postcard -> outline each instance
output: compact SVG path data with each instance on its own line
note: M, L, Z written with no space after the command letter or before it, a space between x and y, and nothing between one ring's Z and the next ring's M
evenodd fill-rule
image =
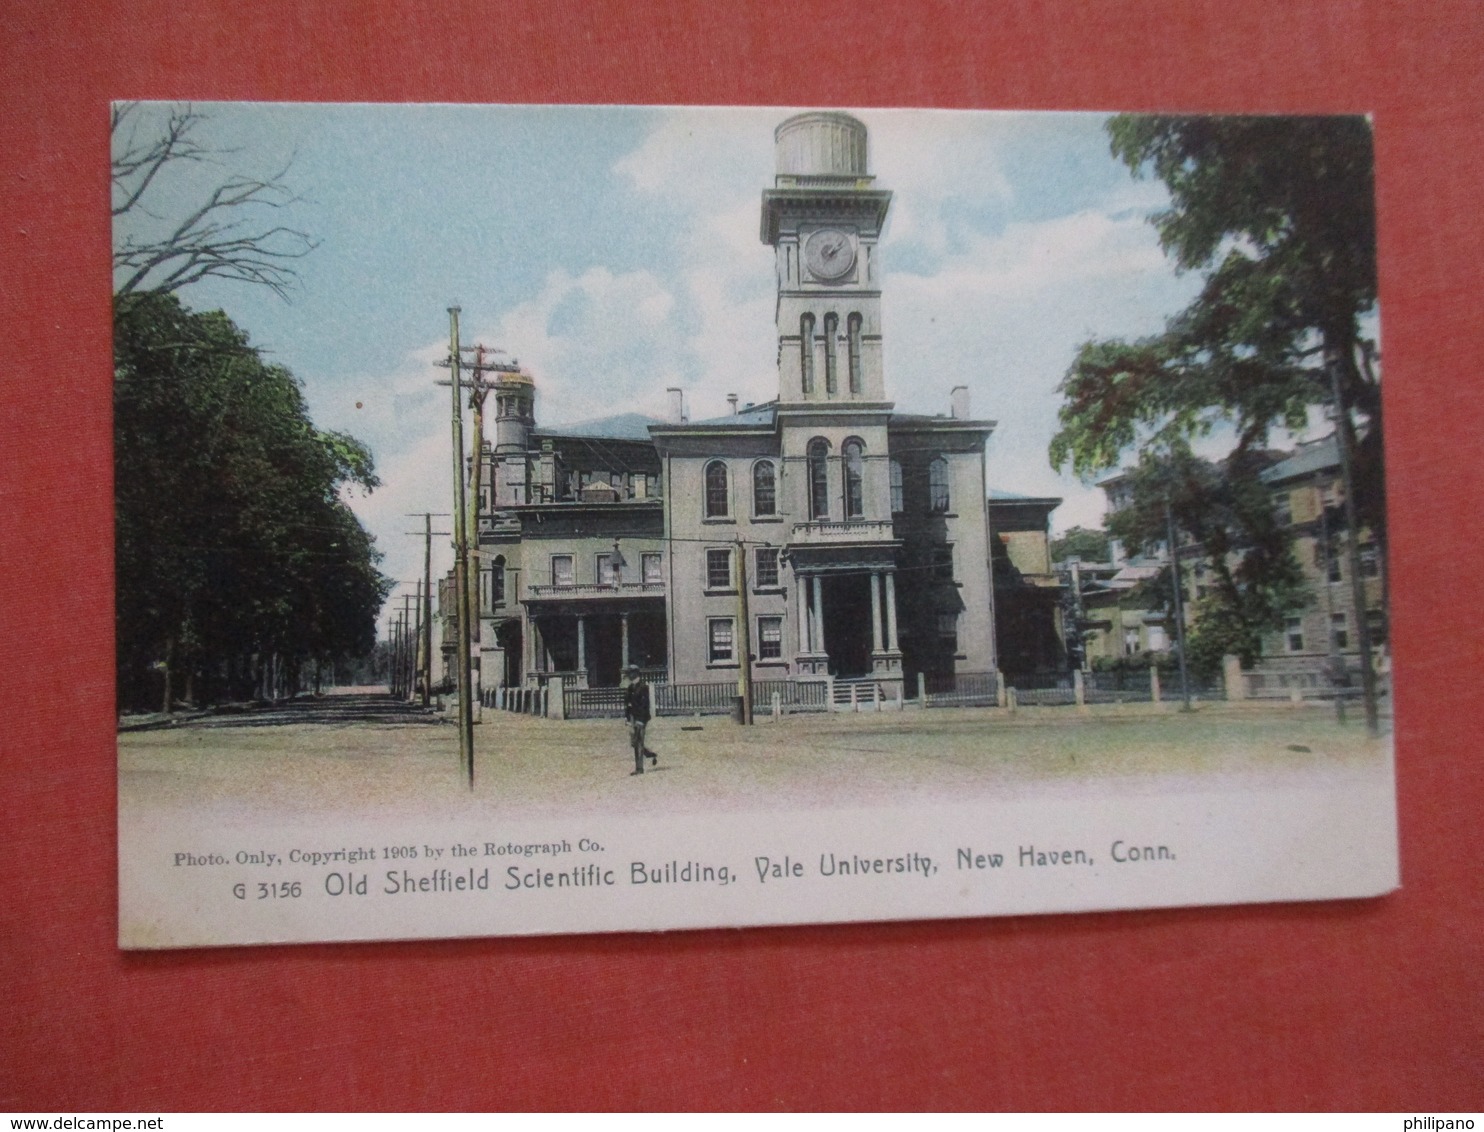
M752 108L121 103L112 108L120 947L140 949L967 917L1378 896L1398 886L1372 140L1367 118Z

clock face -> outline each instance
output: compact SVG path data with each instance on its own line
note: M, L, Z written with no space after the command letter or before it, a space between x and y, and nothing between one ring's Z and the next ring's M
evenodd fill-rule
M826 280L838 280L848 274L855 265L856 254L853 239L845 232L834 229L821 229L811 234L804 243L804 261L813 277Z

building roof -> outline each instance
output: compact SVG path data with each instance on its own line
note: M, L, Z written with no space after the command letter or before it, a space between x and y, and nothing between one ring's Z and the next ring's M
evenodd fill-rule
M539 428L534 430L534 435L546 437L567 437L591 439L645 441L650 441L649 425L663 423L657 418L630 412L568 425Z
M1058 506L1064 501L1059 497L1049 497L1029 496L990 487L987 492L987 498L992 503L1019 503Z
M1273 484L1328 470L1339 469L1340 459L1336 437L1332 434L1321 439L1301 446L1294 454L1263 471L1259 476L1264 483Z
M892 412L889 419L889 427L896 429L915 428L992 430L997 425L997 421L968 418L958 418L941 414L934 415L902 413Z
M709 427L722 428L745 427L771 427L774 423L776 415L776 402L769 402L752 406L719 417L683 422L668 422L656 421L657 424L667 424L679 427Z

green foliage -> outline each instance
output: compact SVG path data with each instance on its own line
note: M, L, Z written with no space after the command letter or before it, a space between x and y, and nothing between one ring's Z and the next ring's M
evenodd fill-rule
M235 677L250 672L254 657L276 654L291 666L365 653L374 642L374 618L390 585L375 566L380 557L371 538L339 496L343 485L377 486L370 453L350 436L318 432L309 420L300 385L285 368L265 364L244 335L222 312L193 313L169 293L139 291L115 300L115 450L117 613L120 703L143 701L150 667L172 662L201 677L197 689L207 698L243 692Z
M1084 528L1079 526L1070 529L1050 542L1050 553L1053 563L1075 558L1085 562L1107 562L1110 556L1109 537L1106 531Z
M1212 672L1226 652L1250 662L1260 653L1261 641L1303 597L1301 576L1258 474L1271 458L1265 451L1273 429L1303 430L1315 408L1332 412L1336 384L1344 407L1336 422L1355 450L1355 496L1362 520L1384 540L1380 389L1373 344L1360 331L1377 300L1372 138L1369 124L1360 117L1193 117L1121 115L1107 123L1112 152L1137 176L1157 176L1170 191L1171 207L1151 218L1176 268L1204 272L1203 288L1190 306L1169 319L1163 333L1140 341L1090 341L1082 345L1061 385L1060 428L1049 445L1052 463L1086 478L1119 465L1135 449L1145 453L1131 477L1133 504L1110 520L1109 530L1132 548L1166 541L1166 504L1180 537L1199 544L1214 579L1188 638L1188 659L1199 669ZM1235 430L1235 449L1219 467L1192 456L1189 445L1220 428ZM1163 577L1140 597L1170 607L1172 585Z
M1060 388L1064 401L1050 451L1052 463L1086 477L1118 465L1125 453L1142 444L1167 449L1231 425L1241 448L1262 449L1274 427L1303 428L1313 407L1332 404L1332 373L1338 376L1346 410L1340 425L1357 440L1357 500L1368 523L1378 528L1385 522L1381 490L1380 387L1374 370L1375 346L1360 333L1361 319L1375 308L1376 281L1372 138L1368 122L1358 117L1185 117L1121 115L1108 122L1112 150L1137 176L1156 175L1169 189L1172 207L1152 217L1164 248L1180 269L1205 271L1203 290L1188 308L1170 319L1164 333L1138 342L1094 341L1082 345Z
M1238 654L1250 666L1260 655L1263 634L1280 630L1287 615L1301 604L1305 595L1302 571L1292 553L1287 531L1277 522L1268 490L1258 476L1271 458L1239 448L1219 465L1197 457L1184 445L1164 454L1146 452L1129 475L1130 503L1109 518L1109 531L1131 548L1168 544L1171 522L1183 547L1198 546L1209 583L1207 596L1194 603L1194 624L1187 638L1187 656L1193 668L1204 676L1219 670L1223 654ZM1139 599L1149 608L1175 609L1171 573L1167 569L1140 587ZM1188 571L1194 563L1188 551L1181 555L1182 570Z

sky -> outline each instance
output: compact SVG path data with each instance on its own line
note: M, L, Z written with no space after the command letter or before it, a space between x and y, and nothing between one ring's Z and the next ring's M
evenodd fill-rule
M296 265L299 278L286 302L265 288L209 279L180 292L194 310L224 309L269 359L300 378L316 426L349 432L370 446L383 487L347 498L376 539L397 595L413 592L422 565L421 512L451 509L450 392L437 386L449 339L447 307L461 306L461 339L505 350L535 376L538 424L566 424L631 410L664 417L666 387L681 385L693 420L725 414L727 393L759 403L777 396L773 251L759 239L760 197L773 178L773 129L792 109L199 103L199 139L219 151L211 163L174 164L152 184L142 231L182 215L227 174L282 175L297 198L270 218L310 233L318 246ZM1173 271L1147 218L1169 202L1160 182L1136 179L1110 155L1101 114L851 109L869 128L869 169L894 196L881 242L884 367L888 395L903 412L946 413L952 386L969 386L974 416L998 422L988 446L989 487L1061 499L1053 530L1101 524L1103 493L1050 467L1046 451L1057 426L1058 386L1082 341L1154 334L1195 295L1200 279ZM169 109L148 104L134 115L145 134ZM452 563L446 539L435 539L435 572Z

